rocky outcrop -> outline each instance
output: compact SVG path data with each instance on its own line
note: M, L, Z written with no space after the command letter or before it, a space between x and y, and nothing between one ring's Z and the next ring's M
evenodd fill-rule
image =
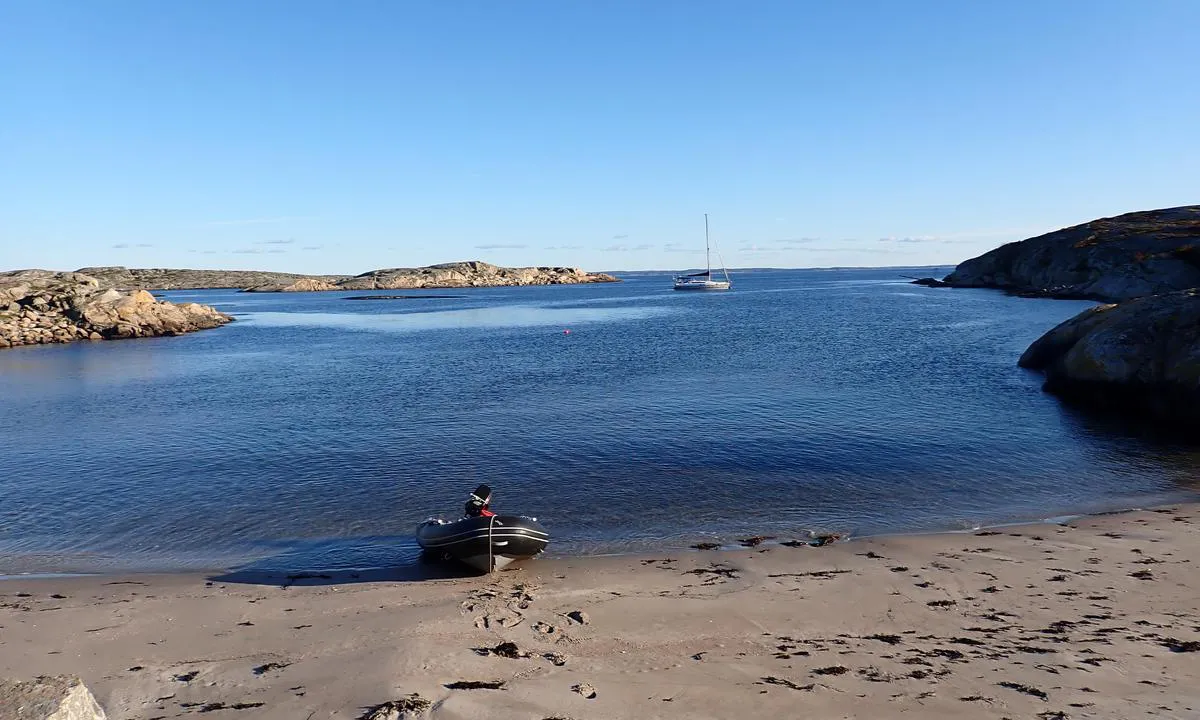
M955 287L996 288L1028 296L1118 301L1200 287L1200 205L1131 213L1097 220L1002 246L983 255L963 262L944 281Z
M331 283L350 277L345 275L310 275L256 271L128 268L120 266L80 268L77 272L94 277L107 287L126 290L237 289L266 286L287 286L300 281L310 280Z
M21 681L0 678L0 720L106 720L106 714L94 697L78 677L58 676L54 677L39 677L31 681Z
M313 278L303 278L287 284L271 284L247 288L245 292L304 292L327 291L340 289L338 286L324 280Z
M337 283L339 289L352 290L392 290L399 289L516 286L618 282L618 278L602 273L589 273L577 268L563 267L539 267L505 268L478 261L470 261L435 265L417 268L400 268L376 270Z
M1073 402L1094 407L1118 409L1157 419L1186 421L1200 439L1200 290L1193 289L1093 307L1056 327L1032 344L1020 358L1019 366L1045 372L1045 390Z
M24 345L60 343L86 339L94 340L174 335L220 326L234 319L210 307L192 303L178 305L158 300L144 290L125 293L104 285L96 278L78 273L55 273L44 271L19 271L12 273L0 273L0 348Z

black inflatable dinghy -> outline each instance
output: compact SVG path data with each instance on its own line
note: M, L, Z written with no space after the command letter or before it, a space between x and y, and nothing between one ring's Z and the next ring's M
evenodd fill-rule
M490 517L468 517L453 521L432 518L418 525L415 536L422 550L435 556L445 556L458 560L483 572L502 569L514 561L532 558L545 550L549 539L548 532L533 518L511 515L499 515Z

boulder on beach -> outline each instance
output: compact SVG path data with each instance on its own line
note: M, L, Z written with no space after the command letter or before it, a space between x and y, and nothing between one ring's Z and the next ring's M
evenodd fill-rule
M1027 296L1118 301L1181 290L1200 286L1200 204L1130 213L1104 218L1005 245L960 264L944 281L955 287L995 288Z
M105 712L79 677L70 676L43 677L28 681L0 678L0 720L106 720Z
M1019 359L1019 366L1045 372L1044 389L1074 403L1095 407L1117 409L1148 418L1184 421L1200 429L1200 330L1200 290L1193 289L1093 307L1058 325L1032 344Z

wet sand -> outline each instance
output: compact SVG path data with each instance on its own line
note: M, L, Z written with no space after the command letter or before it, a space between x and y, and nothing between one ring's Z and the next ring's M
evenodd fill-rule
M178 575L5 580L0 583L0 676L28 678L41 674L78 674L113 718L171 718L200 713L212 718L360 718L384 702L412 698L415 718L712 718L755 717L1074 718L1200 718L1200 506L1189 505L1082 519L1068 524L1013 527L973 533L854 540L821 547L763 544L740 550L671 552L647 556L534 561L492 576L402 582L386 574L298 577Z

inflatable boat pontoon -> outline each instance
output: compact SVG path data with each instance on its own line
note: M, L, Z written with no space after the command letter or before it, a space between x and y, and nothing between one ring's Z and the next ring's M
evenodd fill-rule
M548 543L548 532L533 518L511 515L499 515L488 517L467 517L453 522L431 517L416 528L416 537L421 549L438 556L453 558L484 572L502 569L514 561L532 558L544 551Z

